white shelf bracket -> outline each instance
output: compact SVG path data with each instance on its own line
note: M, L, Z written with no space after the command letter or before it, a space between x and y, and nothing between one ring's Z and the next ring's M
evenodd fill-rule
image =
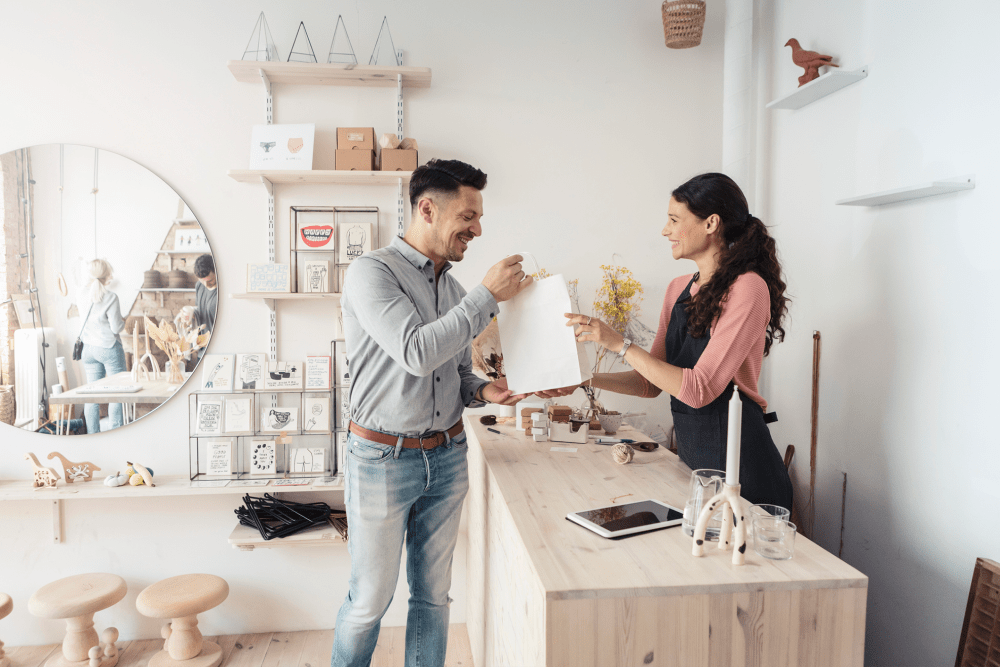
M404 113L403 90L403 78L401 74L397 74L397 136L400 141L402 141L404 137Z
M56 545L63 541L62 500L52 500L53 524L53 540Z
M273 106L272 87L269 79L263 69L259 69L258 71L265 89L266 97L265 116L266 114L266 124L273 124Z
M404 235L404 204L403 179L399 178L397 184L397 224L398 232L397 234L401 239Z

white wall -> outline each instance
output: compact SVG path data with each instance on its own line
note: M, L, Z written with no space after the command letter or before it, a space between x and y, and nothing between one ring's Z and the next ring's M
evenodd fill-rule
M763 111L761 134L770 137L770 157L760 181L767 184L763 219L774 226L793 301L787 342L776 346L770 361L770 396L782 418L772 429L778 444L795 443L797 492L801 501L807 491L812 330L822 334L816 531L819 543L836 554L840 544L842 471L848 475L843 557L870 577L866 665L947 666L954 662L975 557L1000 558L1000 541L993 514L1000 492L1000 451L992 426L1000 394L995 377L1000 360L995 343L998 284L996 190L1000 167L994 138L1000 110L994 66L982 54L1000 21L1000 4L985 1L887 3L876 0L832 2L777 0L763 30L771 42L761 46L773 62L763 81L772 99L792 90L802 70L792 65L787 39L796 36L805 48L831 54L845 70L869 65L868 78L798 111ZM978 187L970 192L869 209L834 206L834 200L974 172Z
M388 14L397 47L405 50L407 63L433 68L433 87L407 93L407 134L419 139L422 157L464 158L489 172L483 238L476 241L455 275L471 288L490 265L509 253L531 248L549 271L580 278L583 301L589 301L599 280L598 267L617 253L645 287L644 321L655 327L666 284L691 268L668 261L668 249L659 235L670 190L691 175L719 167L721 154L722 8L710 2L706 38L699 48L675 52L664 47L658 0L574 3L430 1L418 3L270 2L251 7L239 2L105 2L80 5L41 1L3 4L5 52L15 55L1 73L0 152L45 143L75 143L108 149L141 163L175 189L203 224L215 253L223 294L242 291L246 263L266 261L264 189L234 182L225 173L248 164L250 127L265 120L262 87L235 82L224 62L240 57L262 7L284 57L299 21L304 19L317 52L326 53L337 14L342 12L360 60L367 63L383 15ZM15 612L3 622L0 635L10 645L59 641L62 624L28 616L27 600L38 587L59 577L86 571L117 571L130 583L129 598L97 618L98 627L115 623L126 637L157 637L159 623L136 615L133 601L143 586L170 575L199 571L222 574L232 586L229 602L202 617L205 634L332 627L346 588L349 562L345 548L241 553L227 546L237 498L212 496L138 501L67 501L65 544L51 545L49 507L36 501L7 502L0 509L2 588L15 598ZM102 436L57 441L69 458L92 460L110 472L135 458L165 474L187 472L186 401L181 397L132 426ZM335 127L373 124L379 133L395 127L395 90L276 86L275 122L317 122L318 167L330 167ZM287 253L287 210L295 203L378 205L384 212L383 226L391 229L396 202L393 188L285 187L278 192L278 258ZM331 306L282 306L279 355L289 358L324 353L333 334ZM223 298L211 352L267 349L266 310L262 304ZM48 453L57 440L3 429L0 478L28 478L22 452ZM460 549L453 588L453 621L464 622L464 551ZM641 406L667 422L668 401L632 402L606 397L614 407ZM401 583L385 624L405 624L405 583Z

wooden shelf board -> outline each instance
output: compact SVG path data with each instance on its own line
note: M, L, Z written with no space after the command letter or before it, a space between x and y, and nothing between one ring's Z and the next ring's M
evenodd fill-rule
M262 177L273 184L344 184L367 185L396 185L401 178L405 183L411 179L412 171L358 171L336 170L228 170L228 175L237 182L260 183Z
M139 291L144 292L188 292L192 293L197 290L194 288L140 288Z
M792 109L799 109L845 87L861 80L868 76L868 66L854 70L843 70L835 69L800 87L790 93L767 104L765 108Z
M236 299L275 299L298 300L333 299L339 299L342 293L297 293L275 292L267 292L265 293L230 293L228 297Z
M178 255L193 255L211 254L211 250L196 250L192 251L186 250L156 250L157 254Z
M974 189L975 185L975 176L964 176L955 178L936 181L844 199L836 201L836 205L857 206L878 206L906 201L938 195Z
M229 543L236 549L243 551L250 551L258 549L323 546L346 546L339 532L330 524L315 526L296 534L287 537L264 540L257 529L238 524L228 538Z
M310 63L294 63L282 62L231 60L226 65L238 82L262 84L259 72L263 70L271 83L320 85L393 87L397 86L397 75L401 74L403 78L403 86L411 88L428 88L431 82L431 69L422 67L398 67L342 64Z
M300 486L273 486L273 481L265 486L194 486L186 475L155 475L153 487L139 486L107 487L102 482L106 475L116 472L117 468L109 472L99 471L92 482L78 482L71 484L60 482L56 488L33 490L30 479L0 480L0 500L49 500L98 499L110 498L131 500L141 498L176 496L211 495L258 493L285 493L309 491L343 490L342 477L338 485L313 487L312 483ZM30 470L30 465L26 462L26 470ZM61 471L57 463L55 470ZM204 480L210 482L217 480Z

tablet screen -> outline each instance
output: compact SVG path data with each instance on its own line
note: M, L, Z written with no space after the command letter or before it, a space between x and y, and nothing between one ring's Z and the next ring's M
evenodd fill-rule
M575 513L579 517L612 532L667 522L671 522L683 519L683 514L674 509L653 501L645 501L616 505Z

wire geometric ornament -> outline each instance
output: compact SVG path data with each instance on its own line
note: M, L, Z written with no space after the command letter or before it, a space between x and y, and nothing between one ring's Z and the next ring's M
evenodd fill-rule
M245 51L241 60L268 61L279 61L278 52L271 34L263 12L261 12Z
M387 17L384 17L376 43L369 61L369 65L378 65L381 53L386 47L391 48L391 55L393 62L396 66L402 66L402 60L395 47L388 24ZM382 38L385 34L385 39ZM385 44L388 40L388 45Z
M327 63L354 64L358 63L351 41L347 32L341 14L338 18L328 57ZM342 46L337 51L337 38L343 25L343 36L347 43L347 49L350 51L344 51Z
M303 22L300 22L287 62L301 62L318 63L317 59L309 37ZM299 45L300 36L304 37L303 44L296 51L296 46ZM308 52L301 49L308 48Z

